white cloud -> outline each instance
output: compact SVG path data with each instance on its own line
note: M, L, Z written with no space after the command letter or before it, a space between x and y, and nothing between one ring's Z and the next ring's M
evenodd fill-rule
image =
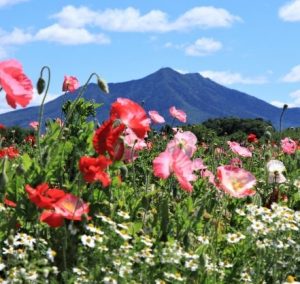
M62 7L64 8L58 13L51 16L51 18L59 19L58 20L59 24L65 27L69 27L78 28L83 27L88 24L92 24L96 18L97 17L97 13L84 6L82 7L77 8L71 5L67 5L69 6Z
M300 21L300 0L294 0L286 4L279 9L279 16L282 20L287 21L293 22L296 21Z
M300 107L300 89L289 94L289 97L293 99L291 102L272 101L271 104L278 107L283 107L284 104L287 104L289 108L296 107Z
M248 77L245 77L239 73L237 73L229 71L215 71L208 70L199 72L203 77L209 78L212 80L224 85L241 84L263 84L267 82L267 79L264 77L256 77L252 78Z
M33 38L32 34L23 31L23 30L16 28L14 28L12 32L9 33L2 30L0 30L0 41L2 45L20 45L29 42L33 40Z
M181 30L186 29L192 27L202 28L223 27L228 27L232 25L236 21L241 21L240 17L232 15L226 10L221 8L217 8L210 6L204 6L202 7L196 7L186 12L175 21L172 25L174 30Z
M173 21L169 21L168 14L160 10L152 10L142 15L138 9L131 7L124 9L108 9L101 11L95 12L86 7L82 6L78 8L70 5L65 7L58 13L52 16L52 17L57 19L60 25L68 27L83 27L87 25L97 26L104 30L119 32L159 32L180 31L192 28L203 28L226 27L230 27L234 22L242 20L238 16L234 16L224 9L216 8L211 6L207 7L196 7L186 12Z
M287 82L300 82L300 65L295 65L297 66L293 67L291 71L282 78L282 81Z
M215 52L221 49L222 47L222 43L211 38L198 38L195 43L192 44L185 47L185 51L186 55L193 56L205 56Z
M4 59L8 57L8 55L7 50L3 47L0 46L0 59Z
M47 41L60 43L66 45L73 45L93 43L102 44L106 44L110 43L110 39L103 34L92 34L85 29L81 28L71 28L63 27L58 24L55 24L43 29L38 31L35 37L36 40L43 40Z
M3 7L11 5L19 4L18 3L27 1L29 0L0 0L0 8Z

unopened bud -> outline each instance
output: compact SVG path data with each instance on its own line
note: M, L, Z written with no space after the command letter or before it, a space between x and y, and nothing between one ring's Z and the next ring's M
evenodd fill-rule
M109 92L109 88L106 82L99 77L98 76L97 83L99 87L104 93L108 94Z
M8 178L6 174L6 172L2 172L1 174L0 172L0 192L5 192L5 189L8 183Z
M265 133L265 137L269 140L271 139L272 135L270 131L266 131Z
M39 95L42 94L45 88L45 81L41 76L38 80L37 85L37 90Z
M128 174L128 170L126 166L124 165L120 167L120 169L121 179L124 180L127 178Z
M283 108L285 111L288 107L288 105L286 104L285 105L284 103Z

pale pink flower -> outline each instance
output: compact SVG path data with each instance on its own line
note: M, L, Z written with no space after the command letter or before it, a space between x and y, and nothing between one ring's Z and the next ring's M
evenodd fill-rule
M234 153L239 155L243 157L252 157L252 152L247 149L246 147L242 147L239 143L235 142L227 141L227 143L232 151Z
M241 168L229 165L219 166L217 169L217 176L219 180L219 188L232 196L237 198L241 198L254 195L256 191L252 189L256 183L256 178L249 172Z
M151 119L154 123L159 123L157 124L165 123L165 119L156 111L149 111L148 113Z
M192 192L193 188L190 182L195 180L196 176L193 173L192 162L189 158L181 149L178 148L171 152L167 151L163 152L157 157L154 159L153 164L154 175L163 179L167 179L173 172L179 182L182 189L188 192Z
M39 125L40 124L36 121L33 121L28 124L34 129L37 130Z
M197 138L193 133L189 131L184 131L186 132L177 132L177 133L172 140L168 143L167 148L168 151L172 151L177 148L180 148L187 156L191 158L197 149L196 145L197 143Z
M215 177L215 176L210 170L204 169L200 171L200 174L202 178L208 178L208 182L215 186L216 186Z
M124 141L125 145L129 147L130 148L134 148L134 150L138 150L137 151L147 147L147 145L144 139L139 138L130 128L127 128L125 132Z
M64 76L64 80L62 88L63 93L64 92L74 92L79 86L79 82L77 78L73 76Z
M281 147L283 152L287 154L292 154L296 152L297 148L297 143L293 140L289 138L285 137L287 138L282 139L281 142Z
M127 128L125 131L124 141L125 147L126 145L124 152L124 156L123 158L125 162L131 162L135 160L138 156L138 151L143 150L141 149L147 148L147 144L144 139L140 139L130 128Z
M211 171L207 170L207 166L205 166L202 159L201 158L197 158L192 161L193 165L192 164L193 171L199 170L200 174L202 178L208 178L209 183L213 184L214 186L216 185L215 181L215 177L213 173Z
M186 113L182 110L176 109L175 105L174 107L173 105L169 110L170 113L172 117L173 117L177 119L181 122L185 123L187 118L187 117Z

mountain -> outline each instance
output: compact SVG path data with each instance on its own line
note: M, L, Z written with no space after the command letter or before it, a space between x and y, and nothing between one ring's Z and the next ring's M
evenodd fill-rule
M156 110L165 117L167 123L171 123L172 119L168 111L171 106L184 110L187 114L188 119L187 123L192 124L199 123L210 118L233 116L243 118L260 118L271 121L275 127L279 128L279 119L282 109L276 107L262 100L239 91L227 88L197 73L182 74L175 71L170 68L163 68L143 78L126 82L109 84L110 94L105 94L101 92L96 84L92 83L88 85L84 98L100 103L105 103L97 112L97 117L100 122L108 118L111 103L119 97L124 97L129 98L143 105L146 110ZM29 107L0 115L0 123L9 126L17 125L23 127L27 127L30 122L38 119L39 107ZM44 119L61 117L61 107L66 100L74 100L79 90L75 92L63 95L50 102L45 104ZM283 127L296 127L300 126L300 108L293 108L287 110L284 116Z

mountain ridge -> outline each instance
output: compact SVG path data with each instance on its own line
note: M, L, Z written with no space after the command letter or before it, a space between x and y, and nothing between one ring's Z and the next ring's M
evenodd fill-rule
M168 124L173 120L169 113L169 108L174 105L176 108L184 110L187 114L187 123L191 124L200 123L210 118L213 118L233 116L243 118L260 118L271 121L274 126L278 128L280 115L282 110L258 98L237 90L231 89L219 84L208 78L204 77L198 73L190 73L182 74L168 67L164 67L142 78L119 83L109 83L110 94L103 93L96 84L92 83L88 85L87 90L83 97L89 100L105 104L97 111L97 118L100 122L107 119L111 103L119 97L129 98L138 103L142 104L146 111L152 110L156 110L164 116ZM9 126L17 125L21 127L27 127L31 121L38 120L39 106L35 106L6 113L0 115L0 123ZM61 107L66 100L74 100L80 89L72 93L67 93L45 104L44 119L54 119L61 116ZM287 110L284 117L283 127L295 127L300 126L300 108L293 108Z

